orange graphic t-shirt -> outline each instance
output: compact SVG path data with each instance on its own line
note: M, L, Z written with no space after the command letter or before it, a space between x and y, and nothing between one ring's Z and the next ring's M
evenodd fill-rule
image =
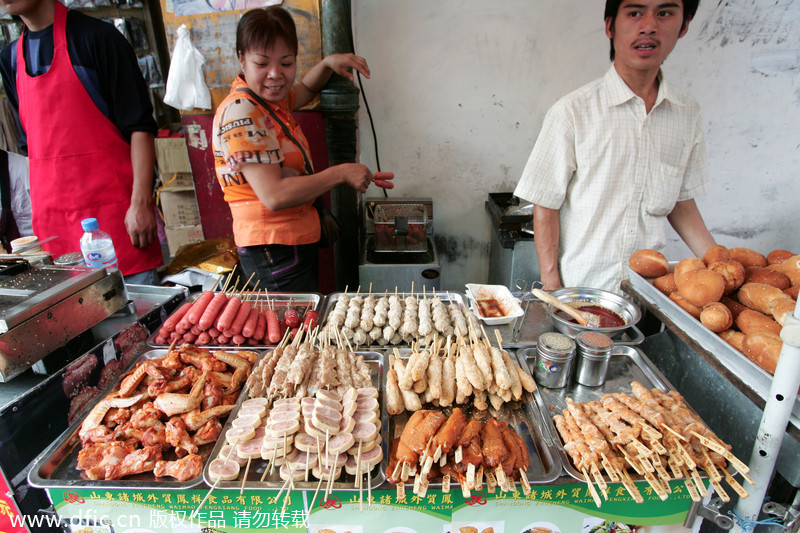
M261 202L241 171L241 163L278 164L285 168L294 170L299 174L306 174L303 153L297 145L286 137L280 124L276 123L265 109L249 95L237 89L247 86L242 76L237 76L232 85L230 93L220 104L214 118L212 139L216 176L232 212L234 238L237 246L251 246L267 244L300 245L318 242L320 235L320 226L318 214L311 202L296 207L273 211L269 209ZM310 153L307 141L291 113L295 97L293 90L287 99L277 105L266 103L301 145L306 154Z

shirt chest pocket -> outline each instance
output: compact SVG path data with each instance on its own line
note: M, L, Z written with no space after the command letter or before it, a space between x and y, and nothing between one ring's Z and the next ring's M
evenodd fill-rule
M655 165L648 176L644 193L647 213L653 216L666 216L671 212L679 196L683 179L684 169L678 166L669 164L662 161Z

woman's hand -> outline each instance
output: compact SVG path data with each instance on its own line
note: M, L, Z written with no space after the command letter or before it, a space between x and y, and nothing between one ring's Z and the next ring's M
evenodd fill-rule
M358 163L346 163L335 166L339 172L340 172L345 184L362 193L366 191L374 179L372 172L365 165Z
M333 54L325 57L322 61L328 68L337 74L354 82L354 75L349 71L353 69L357 71L368 79L370 78L370 71L366 61L364 58L351 53L346 53L342 54Z

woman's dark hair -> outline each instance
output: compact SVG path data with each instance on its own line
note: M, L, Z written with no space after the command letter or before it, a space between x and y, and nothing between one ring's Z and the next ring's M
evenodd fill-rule
M680 0L683 5L683 18L682 31L695 16L700 0ZM612 20L612 27L618 13L619 8L623 0L606 0L604 15L604 20L611 18ZM615 57L613 39L610 39L610 58L612 62Z
M289 12L280 6L271 6L266 8L253 9L243 14L238 24L236 36L236 47L237 57L243 56L245 52L253 49L262 50L273 45L279 39L283 40L296 55L298 51L298 42L295 24Z

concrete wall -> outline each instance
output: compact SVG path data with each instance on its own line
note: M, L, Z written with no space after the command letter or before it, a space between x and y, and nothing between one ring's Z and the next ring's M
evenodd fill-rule
M435 228L443 266L443 289L463 290L463 283L485 281L488 271L488 250L491 227L483 205L489 192L512 192L539 132L546 111L558 97L601 75L608 69L608 41L603 32L603 2L579 0L504 0L496 2L469 0L360 0L352 3L355 47L369 62L373 76L363 84L375 123L381 167L396 174L392 197L429 196L434 199ZM727 246L748 246L765 253L776 248L788 248L800 253L798 231L790 227L796 217L800 195L798 173L800 133L800 1L729 0L723 3L704 0L689 30L663 67L670 81L691 90L703 108L713 189L697 202L716 241ZM375 170L374 145L363 105L359 119L360 160ZM672 232L667 257L678 260L691 252Z

